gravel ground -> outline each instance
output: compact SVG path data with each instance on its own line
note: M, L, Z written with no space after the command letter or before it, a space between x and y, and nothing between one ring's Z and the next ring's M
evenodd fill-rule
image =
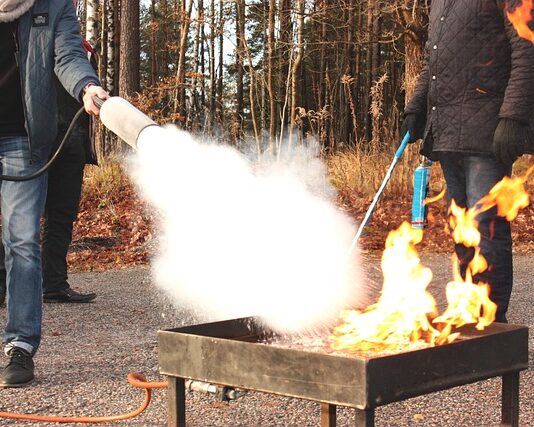
M166 299L151 283L148 268L94 273L71 274L72 286L80 290L98 292L98 298L94 303L85 305L46 304L42 345L35 358L37 379L28 388L0 390L0 411L67 416L77 415L92 416L117 414L133 410L143 399L143 392L126 383L127 373L134 371L142 372L150 381L162 381L157 368L157 330L206 321L188 312L172 307ZM380 407L376 411L376 426L498 426L500 419L500 379L493 379ZM213 396L190 392L187 397L187 422L192 426L318 426L320 418L319 405L314 402L250 392L239 400L228 403L219 402ZM509 317L511 323L533 326L534 255L517 255L515 261L516 279ZM533 336L531 332L529 369L521 374L521 426L534 426L534 403ZM152 403L146 411L134 419L101 425L148 426L166 426L165 390L154 390ZM450 271L448 256L428 254L423 261L434 270L435 283L446 284ZM338 408L338 426L354 425L354 409ZM1 419L0 425L32 425L49 426L55 423L29 422ZM372 266L369 272L370 279L379 280L379 271ZM0 309L0 321L5 324L5 309ZM432 293L442 294L443 289L437 286ZM377 266L377 260L370 260L366 265Z

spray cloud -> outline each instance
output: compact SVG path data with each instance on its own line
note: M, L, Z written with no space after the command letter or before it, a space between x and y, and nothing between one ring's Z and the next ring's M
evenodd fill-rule
M194 308L216 318L232 318L258 315L267 326L281 332L302 332L331 324L337 317L340 308L357 304L364 298L356 255L347 256L355 229L351 220L332 204L333 189L327 181L324 165L313 152L300 147L271 161L252 162L232 147L198 142L191 135L172 126L162 127L152 126L141 133L129 170L142 194L160 214L158 253L153 261L153 274L156 284L168 292L177 304Z

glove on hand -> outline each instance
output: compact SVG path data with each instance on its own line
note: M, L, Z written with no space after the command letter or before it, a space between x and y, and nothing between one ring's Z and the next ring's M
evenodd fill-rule
M517 158L524 154L529 135L529 126L516 120L503 118L499 122L494 134L493 145L493 151L497 160L508 166L513 164Z
M410 113L405 115L401 125L401 137L404 137L407 131L410 131L410 136L409 143L413 143L418 140L422 138L424 133L425 122L418 114Z

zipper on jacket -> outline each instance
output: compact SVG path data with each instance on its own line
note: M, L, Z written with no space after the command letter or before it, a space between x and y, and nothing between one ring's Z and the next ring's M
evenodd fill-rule
M28 139L30 158L30 164L34 163L33 162L32 155L32 149L30 133L30 127L25 99L24 82L22 72L20 57L19 40L18 36L19 26L20 26L18 21L15 21L16 23L13 29L13 37L15 45L15 59L18 69L20 82L21 92L21 98L23 109L24 118Z

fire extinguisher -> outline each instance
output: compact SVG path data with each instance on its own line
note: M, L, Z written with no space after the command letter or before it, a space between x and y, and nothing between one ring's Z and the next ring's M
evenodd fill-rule
M423 157L421 164L416 168L414 172L413 187L412 208L411 224L413 228L423 229L427 224L427 207L424 202L428 195L430 176L430 171L432 163L430 159Z

